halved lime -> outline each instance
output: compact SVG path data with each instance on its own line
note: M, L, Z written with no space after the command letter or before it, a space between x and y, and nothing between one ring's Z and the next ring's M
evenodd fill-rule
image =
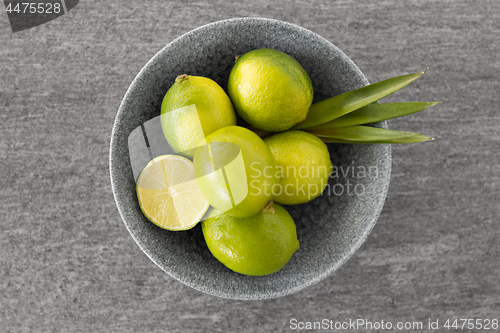
M138 179L136 189L140 207L145 216L152 222L158 226L164 229L176 231L189 229L195 226L201 219L208 209L209 205L199 189L195 178L193 164L190 160L181 156L173 155L164 155L156 158L149 162L140 175Z

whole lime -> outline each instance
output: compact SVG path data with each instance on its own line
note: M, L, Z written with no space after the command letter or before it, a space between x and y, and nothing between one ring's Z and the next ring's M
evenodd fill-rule
M280 51L271 49L257 49L249 52L238 58L230 73L228 81L228 91L237 113L249 124L259 129L274 132L285 131L305 119L313 98L313 90L311 80L302 66L290 56Z
M206 137L207 145L197 149L193 160L196 179L199 187L206 200L218 210L237 217L247 217L257 214L272 198L272 188L279 185L279 181L276 175L276 163L269 149L262 139L253 132L245 128L237 126L229 126L218 130Z
M176 153L192 158L196 147L205 145L204 138L217 130L226 126L236 125L236 116L231 101L223 89L214 81L208 78L196 76L180 75L176 79L174 84L170 87L163 100L161 107L161 120L163 132L169 144Z
M288 132L279 133L264 139L275 159L277 164L277 174L280 178L280 186L279 191L274 191L274 196L273 200L278 203L288 205L305 203L317 197L323 192L327 185L329 176L332 170L332 164L326 144L317 137L311 134L301 131L293 130Z
M297 238L295 223L286 210L277 204L273 204L274 213L262 211L256 215L246 218L238 218L216 211L212 212L209 219L202 222L202 229L207 246L213 255L221 262L230 269L241 274L259 276L271 274L276 272L285 266L299 247L299 242Z

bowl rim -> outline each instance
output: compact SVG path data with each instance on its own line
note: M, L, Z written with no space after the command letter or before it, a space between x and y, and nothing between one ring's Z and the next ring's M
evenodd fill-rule
M210 295L229 299L246 300L258 300L276 298L292 294L318 283L331 275L350 259L360 248L365 242L378 220L383 209L387 197L392 170L392 150L390 144L386 144L387 148L386 156L388 160L387 173L387 181L383 182L383 187L379 193L381 202L373 215L373 221L358 236L357 241L352 243L352 245L344 256L319 274L299 285L289 287L285 290L262 294L244 294L236 295L225 292L203 288L183 277L167 270L148 252L144 245L137 238L130 226L125 222L124 209L118 198L116 180L113 168L115 162L113 154L116 149L116 145L119 119L125 111L124 107L137 83L152 64L165 52L183 39L204 30L209 30L215 26L236 22L268 22L274 24L283 25L304 34L312 36L331 46L339 55L362 79L366 85L370 83L358 67L346 54L330 41L314 32L296 24L275 19L260 17L238 17L215 21L198 27L187 32L174 39L159 50L141 69L130 84L121 101L114 120L111 134L109 158L109 167L111 186L114 200L122 221L135 242L146 256L158 266L163 271L178 281L194 289ZM388 128L386 121L380 123L383 128Z

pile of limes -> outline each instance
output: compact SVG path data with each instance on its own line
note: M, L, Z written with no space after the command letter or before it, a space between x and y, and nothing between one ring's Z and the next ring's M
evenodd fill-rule
M389 103L384 104L375 103L378 99L399 89L419 77L422 73L390 79L313 104L313 90L311 80L302 66L290 56L277 50L258 49L237 57L228 79L227 94L215 81L204 77L180 75L165 95L161 108L161 122L166 141L178 155L166 155L155 158L145 168L137 180L137 194L140 206L145 216L159 227L170 230L187 230L202 220L202 230L209 250L223 264L234 271L248 275L268 275L280 270L299 248L295 224L288 212L278 204L289 205L302 204L319 196L325 189L333 165L325 142L360 143L402 143L424 141L429 138L418 134L386 130L361 125L420 111L436 103ZM237 127L238 119L247 125ZM211 205L214 209L206 214Z

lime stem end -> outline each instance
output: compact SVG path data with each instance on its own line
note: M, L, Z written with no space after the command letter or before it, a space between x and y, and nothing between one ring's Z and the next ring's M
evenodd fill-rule
M273 206L272 208L273 202L274 201L270 201L263 209L264 214L265 213L268 212L273 213L275 212Z
M179 83L178 84L188 79L188 75L187 74L183 74L176 77L178 78L175 79L175 83Z

